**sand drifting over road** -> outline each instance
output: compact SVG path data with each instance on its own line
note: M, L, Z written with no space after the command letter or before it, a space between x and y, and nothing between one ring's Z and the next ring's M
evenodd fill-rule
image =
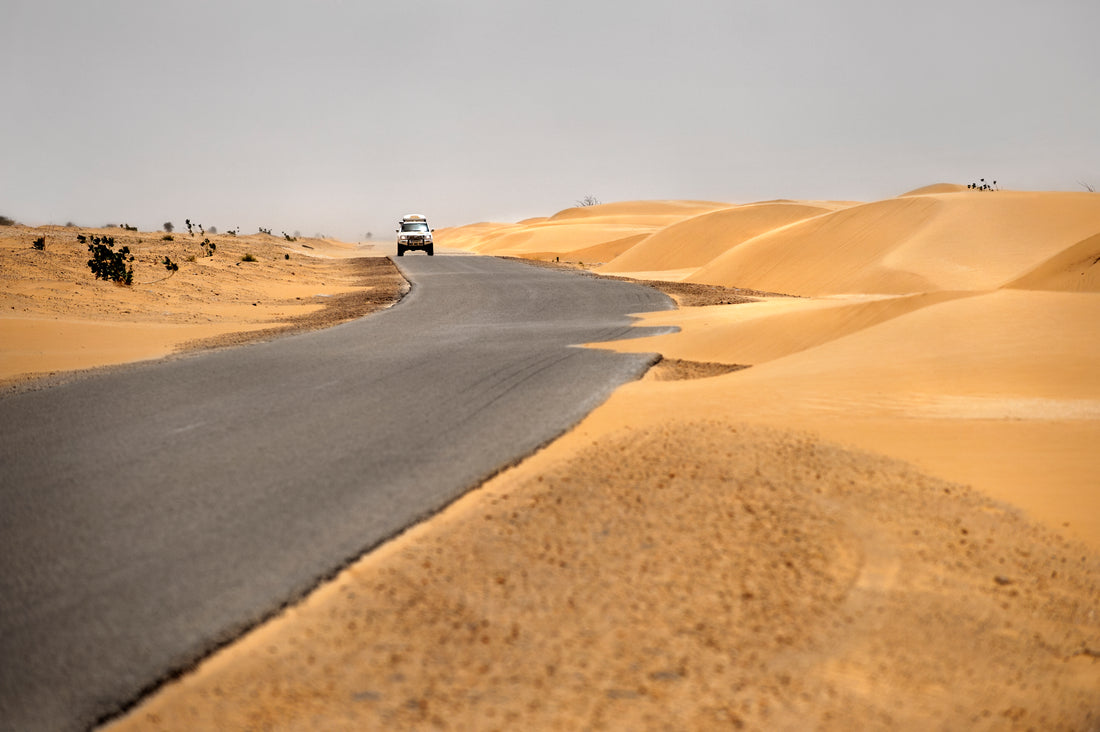
M648 316L645 324L678 324L682 334L615 346L632 350L657 350L672 358L753 365L752 369L709 385L696 397L679 390L670 400L681 406L686 398L713 412L820 433L828 438L908 460L938 476L972 485L1094 545L1100 545L1100 491L1096 479L1100 458L1092 447L1100 436L1100 343L1095 325L1100 314L1100 289L1095 285L1100 257L1100 195L968 191L915 195L846 209L800 222L740 245L713 259L686 280L726 283L743 270L745 287L780 287L793 294L818 296L698 309L682 317Z
M963 487L932 479L896 462L837 449L812 438L718 422L661 421L602 433L603 424L587 423L552 448L352 567L301 605L214 658L137 709L115 729L848 729L1005 728L1082 729L1096 722L1096 593L1100 592L1100 562L1080 549Z
M688 399L709 419L732 414L771 425L814 430L829 439L908 460L942 478L963 482L1021 506L1050 525L1100 547L1100 490L1093 476L1100 467L1094 446L1100 436L1100 342L1095 325L1100 307L1100 196L1090 193L980 191L953 184L938 184L872 203L775 201L718 208L685 216L608 257L602 265L585 258L601 274L779 292L799 298L769 298L747 305L701 307L646 316L646 325L679 325L680 334L613 345L616 349L659 352L669 358L755 367L715 382L678 389L664 404L679 410ZM578 237L553 258L575 262L577 252L592 252L593 239ZM464 245L476 249L497 230L487 226L471 232ZM510 241L517 241L534 225L508 226ZM648 211L641 202L618 205L643 217ZM654 211L669 212L671 202L655 202Z
M442 246L598 266L597 271L660 281L690 308L643 316L642 325L677 324L680 333L598 346L661 353L667 359L641 381L625 386L567 436L357 563L301 604L213 658L133 711L118 728L441 729L1093 729L1100 723L1100 412L1100 320L1100 195L982 191L940 183L881 202L770 202L741 206L667 202L600 205L516 224L480 224L436 233ZM760 290L790 295L743 300Z

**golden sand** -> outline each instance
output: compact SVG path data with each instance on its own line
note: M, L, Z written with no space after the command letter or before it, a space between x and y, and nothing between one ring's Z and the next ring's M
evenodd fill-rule
M114 726L129 729L1090 729L1100 724L1100 609L1100 337L1100 195L1037 192L978 192L942 183L877 203L770 201L740 206L702 202L631 202L581 208L515 224L485 223L437 232L438 244L485 253L582 263L606 273L785 293L745 304L696 306L643 316L641 324L677 325L679 333L597 347L661 352L669 365L618 391L568 435L363 559L300 603L159 691ZM735 290L714 302L740 301Z

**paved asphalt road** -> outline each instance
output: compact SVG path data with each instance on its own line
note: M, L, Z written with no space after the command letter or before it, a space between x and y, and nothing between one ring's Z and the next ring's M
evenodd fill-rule
M574 344L639 335L626 313L668 309L672 302L653 290L483 257L411 255L399 260L414 289L396 308L334 328L259 344L112 370L62 385L0 398L0 730L81 730L307 591L332 571L451 501L499 469L565 432L620 385L644 371L648 357L570 347Z

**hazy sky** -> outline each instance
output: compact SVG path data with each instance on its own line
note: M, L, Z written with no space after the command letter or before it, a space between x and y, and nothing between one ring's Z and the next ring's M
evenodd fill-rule
M781 198L879 199L930 183L996 178L1005 188L1083 190L1078 181L1100 188L1100 7L1098 0L811 0L420 1L230 0L178 2L151 0L2 0L0 212L25 223L132 224L151 229L187 218L224 229L322 232L349 240L389 237L400 214L423 211L436 227L548 215L591 193L603 200L694 198L734 202Z

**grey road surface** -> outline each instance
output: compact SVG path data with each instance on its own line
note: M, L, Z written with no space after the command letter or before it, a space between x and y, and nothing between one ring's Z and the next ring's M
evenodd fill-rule
M667 297L647 288L537 268L493 258L410 255L398 260L414 288L396 308L333 328L265 343L102 372L46 389L0 398L0 730L85 729L307 591L347 562L451 501L488 476L566 431L621 384L644 372L649 357L578 348L574 344L641 335L627 314L673 307Z

